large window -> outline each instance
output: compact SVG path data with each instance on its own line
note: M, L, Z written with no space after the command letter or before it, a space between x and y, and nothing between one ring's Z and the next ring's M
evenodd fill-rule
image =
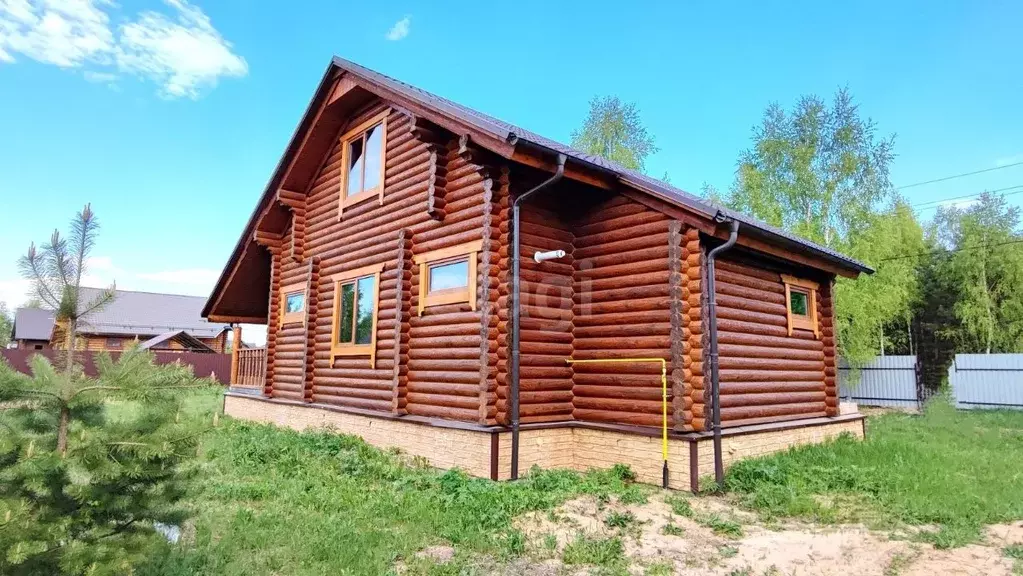
M444 304L469 303L472 310L476 310L477 253L482 249L482 240L433 251L414 256L414 260L419 266L419 298L418 312L421 316L425 308Z
M305 283L296 283L282 287L280 300L282 308L280 319L280 324L304 323L306 317L305 308L307 287Z
M383 264L378 264L334 275L334 300L332 326L331 365L338 356L369 356L371 367L375 367L376 339L380 274Z
M339 219L345 207L375 197L383 202L387 110L346 132L341 138L342 150L342 162L339 207Z
M782 279L785 285L785 295L787 311L788 334L792 336L793 330L806 330L814 332L815 336L819 336L819 328L817 314L817 301L816 296L818 289L818 283L797 278L787 275L782 275Z

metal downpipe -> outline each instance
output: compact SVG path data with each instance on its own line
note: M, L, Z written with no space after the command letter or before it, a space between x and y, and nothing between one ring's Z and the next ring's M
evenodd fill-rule
M511 322L509 402L509 407L512 432L511 459L511 480L518 480L519 432L520 425L519 406L520 321L520 274L521 250L519 234L520 224L520 204L536 193L558 182L563 177L567 156L558 153L556 173L551 177L514 199L511 206L512 220L509 232L509 241L512 247L511 268L512 276L509 297L509 308L511 316Z
M718 255L730 249L736 242L740 223L734 219L727 218L719 212L715 217L715 221L721 223L728 221L730 225L730 235L726 242L710 251L707 258L709 307L709 337L711 377L712 416L715 480L719 488L723 487L724 475L722 452L721 423L719 367L719 347L718 343L715 276L715 260Z

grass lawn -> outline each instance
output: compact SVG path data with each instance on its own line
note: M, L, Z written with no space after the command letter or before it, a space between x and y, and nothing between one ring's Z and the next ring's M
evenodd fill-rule
M511 526L512 518L527 511L550 509L579 494L616 495L628 501L641 501L654 489L627 483L631 473L625 468L583 474L561 471L536 471L519 483L500 483L470 478L457 471L441 472L418 465L406 458L376 449L356 437L322 432L301 433L225 418L205 441L193 487L194 533L186 528L185 544L173 548L139 572L144 574L179 575L338 574L386 574L399 559L407 562L413 574L421 563L413 558L415 552L435 544L453 545L461 554L480 553L499 559L522 554L525 537ZM191 405L219 410L220 398L205 394Z
M798 516L821 522L864 521L874 526L887 524L934 525L940 528L921 537L939 547L959 546L977 539L982 525L1023 519L1023 411L957 411L944 401L933 401L921 416L893 413L870 418L865 442L844 438L828 444L798 448L782 454L741 462L728 470L727 489L741 494L741 502L767 517Z
M301 433L224 418L204 441L189 499L196 512L181 541L137 572L145 575L386 574L402 563L405 574L473 572L482 556L500 564L518 557L531 545L511 520L531 510L551 510L575 496L590 494L605 502L613 495L624 504L642 502L657 489L630 484L631 471L623 467L599 472L533 471L518 483L498 483L430 469L405 456L372 448L356 437L322 432ZM947 405L933 404L920 416L891 414L870 418L866 442L843 438L829 444L796 449L783 454L739 463L729 470L728 487L736 498L768 519L795 516L820 522L865 521L875 526L914 524L941 525L927 537L938 546L958 546L977 538L983 524L1023 519L1023 413L990 412L958 413ZM621 542L578 539L565 549L562 562L619 564ZM416 552L435 545L453 546L455 559L442 565L416 557ZM211 413L220 409L220 394L204 392L188 400L189 411ZM688 501L669 498L670 505L688 508ZM627 513L613 522L627 522Z

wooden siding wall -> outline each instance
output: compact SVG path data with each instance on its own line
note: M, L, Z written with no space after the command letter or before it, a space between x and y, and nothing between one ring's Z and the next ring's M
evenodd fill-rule
M623 197L615 197L591 210L575 227L574 257L575 279L574 331L574 357L578 359L614 359L644 357L671 359L671 319L669 297L669 227L671 220L666 216ZM578 364L574 366L573 417L580 420L646 425L661 425L661 367L655 363L616 363L612 364Z
M830 286L823 290L818 302L818 316L822 319L820 340L810 331L796 329L788 336L784 285L778 272L723 257L716 266L722 419L723 426L734 426L759 422L830 415L836 414L837 396L834 385L834 362ZM701 407L695 417L704 417Z
M494 375L481 370L482 327L488 305L474 312L467 303L427 308L421 317L414 314L418 304L418 267L412 265L412 255L481 239L490 209L489 196L493 183L457 140L442 138L414 122L411 116L392 109L387 119L384 206L375 198L344 208L342 221L337 219L342 153L339 141L327 155L303 205L304 237L296 241L304 261L295 260L288 234L273 253L268 340L267 392L272 396L367 409L475 421L487 417L480 400L496 388L482 378L496 379L496 354ZM380 278L375 369L367 356L337 357L331 366L330 355L334 286L331 275L378 263L384 264ZM309 258L317 259L309 304L310 326L292 325L278 328L279 290L282 285L305 282L310 276ZM350 119L353 126L384 110L378 101ZM490 275L489 256L480 254L479 275Z

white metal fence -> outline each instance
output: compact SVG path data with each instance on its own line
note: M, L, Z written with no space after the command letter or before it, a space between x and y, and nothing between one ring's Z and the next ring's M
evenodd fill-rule
M949 369L949 384L958 409L1023 409L1023 354L957 354L952 365Z
M844 399L851 399L862 405L873 406L912 408L918 407L918 400L916 366L916 356L912 355L901 356L879 356L858 371L858 381L853 376L854 371L843 361L839 361L838 374L840 396Z

